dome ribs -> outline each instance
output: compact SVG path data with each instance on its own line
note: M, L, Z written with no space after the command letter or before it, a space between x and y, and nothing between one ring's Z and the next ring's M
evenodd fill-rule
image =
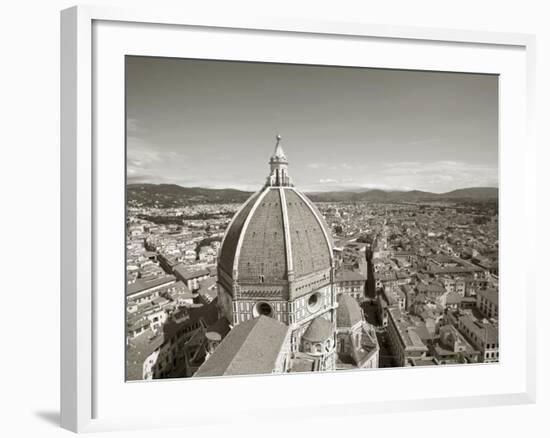
M285 191L287 204L288 216L290 224L290 236L295 277L302 277L317 271L331 267L330 253L325 238L322 227L311 208L294 190L290 189Z
M257 201L257 206L250 212L246 227L243 231L242 241L236 264L238 271L238 277L240 281L265 283L285 281L287 275L286 256L283 227L283 219L280 196L278 190L267 188L265 196Z
M263 191L258 191L249 198L235 215L229 225L222 241L218 264L225 273L232 277L235 256L241 232L251 210L254 206L256 201L262 192Z

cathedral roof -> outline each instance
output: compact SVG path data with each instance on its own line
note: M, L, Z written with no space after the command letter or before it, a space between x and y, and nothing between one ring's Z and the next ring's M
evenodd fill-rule
M331 237L323 218L315 206L302 194L292 187L267 187L251 197L237 214L227 230L220 252L219 265L231 278L246 282L257 282L262 274L264 283L286 281L291 271L296 279L332 266L332 244Z
M261 283L278 285L326 269L330 269L333 263L331 234L321 214L312 202L303 194L290 185L273 183L276 185L267 185L248 199L234 217L226 232L219 255L218 266L228 278L249 284ZM275 153L284 154L278 144Z
M323 342L331 338L334 332L333 323L321 317L317 317L312 321L307 329L303 335L302 339L312 342Z
M197 371L194 376L199 377L230 375L261 374L271 373L275 369L277 359L284 345L289 327L274 319L265 316L261 316L236 325L226 336L210 356Z
M362 314L360 307L358 303L354 298L349 295L345 293L341 293L337 299L338 303L337 316L337 327L352 327L363 319Z

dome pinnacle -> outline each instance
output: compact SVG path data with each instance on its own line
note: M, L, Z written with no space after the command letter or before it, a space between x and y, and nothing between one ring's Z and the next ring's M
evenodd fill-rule
M281 141L282 138L281 135L277 135L276 138L276 144L274 153L272 159L275 158L282 159L286 160L286 157L282 148Z
M282 136L278 135L276 137L276 143L274 152L270 159L270 175L268 176L267 183L268 186L292 186L291 181L288 175L288 161L281 144Z

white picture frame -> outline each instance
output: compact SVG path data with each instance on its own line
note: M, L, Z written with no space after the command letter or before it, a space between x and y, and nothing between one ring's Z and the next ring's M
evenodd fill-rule
M121 311L105 312L105 300L97 298L107 278L114 279L102 269L104 251L123 260L123 250L109 240L109 233L118 233L121 227L105 228L105 211L111 205L120 210L120 192L125 187L115 188L111 197L106 188L120 180L118 163L105 164L105 153L98 153L98 144L105 145L104 139L115 139L109 146L119 158L124 157L119 128L104 125L106 102L104 94L115 100L109 120L120 122L120 90L112 89L124 82L119 70L110 70L109 59L121 60L121 54L171 55L178 45L167 44L167 34L184 29L189 33L181 37L201 40L187 56L221 49L207 39L218 32L231 31L235 41L250 41L250 59L257 59L255 53L274 61L300 62L300 52L293 53L287 43L285 55L278 54L278 39L302 39L314 49L315 40L335 38L335 46L328 45L322 56L332 56L338 65L357 65L336 58L336 46L368 43L416 47L420 56L405 62L390 54L376 65L391 68L438 69L439 62L447 62L448 71L475 71L499 74L510 80L501 87L501 151L500 172L502 215L501 233L504 240L501 269L511 265L512 253L518 250L521 243L512 236L519 223L525 223L524 245L534 247L535 218L533 213L535 205L535 148L532 131L534 91L534 37L530 35L393 26L356 23L321 22L271 18L200 16L180 11L135 10L80 5L61 12L61 400L61 426L75 432L174 426L195 426L207 421L218 424L231 421L236 417L251 420L264 417L275 408L289 418L335 415L361 415L365 413L529 403L535 400L535 348L534 269L526 264L518 264L514 273L503 275L502 282L517 286L515 302L517 314L513 329L507 321L507 291L503 289L502 325L517 347L503 350L501 368L469 368L464 372L458 366L437 371L435 380L453 375L461 379L480 379L479 392L431 388L420 394L412 384L408 391L395 389L382 398L385 381L407 382L411 371L402 369L335 375L278 376L196 380L184 382L125 383L118 371L107 375L109 351L117 352L121 341L107 342L105 334L125 323L118 320ZM160 397L175 385L186 384L186 390L198 401L202 395L222 390L246 393L255 390L260 382L270 388L273 404L262 394L224 410L214 402L205 416L198 411L191 416L178 415L177 409L149 408L149 417L130 408L126 411L114 409L142 393L147 397ZM300 401L298 414L293 403L283 404L277 389L298 383L311 395ZM336 400L325 397L337 388L353 387L359 379L372 387L373 395L356 394ZM459 55L427 62L422 57L455 49ZM254 45L254 39L264 38L267 48ZM240 59L229 47L225 59ZM427 370L414 370L421 381ZM149 33L146 41L139 38L146 27ZM514 211L512 204L522 201L522 207ZM511 145L519 142L523 146L515 151ZM490 374L499 376L491 383Z

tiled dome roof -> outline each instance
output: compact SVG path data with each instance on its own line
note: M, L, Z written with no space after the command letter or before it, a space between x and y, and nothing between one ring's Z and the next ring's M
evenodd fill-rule
M270 293L292 289L286 286L296 280L305 280L291 293L305 294L319 286L319 279L309 278L310 274L320 275L323 279L327 278L325 271L333 268L332 242L330 233L322 216L314 205L308 198L293 187L288 171L288 161L280 143L281 137L277 135L277 144L269 162L270 173L263 188L249 198L237 213L228 228L221 246L218 262L219 277L230 289L236 282L247 287L258 285L273 286L278 290L269 289Z
M312 342L323 342L331 338L334 332L333 323L321 317L318 317L313 320L303 335L302 339Z
M288 281L290 272L296 279L332 266L332 240L324 219L312 202L304 195L291 186L266 186L247 201L236 215L227 230L221 247L218 265L232 279L244 282L259 282L280 284L281 281Z
M337 322L337 327L352 327L363 319L360 307L356 300L352 297L342 292L338 297Z

